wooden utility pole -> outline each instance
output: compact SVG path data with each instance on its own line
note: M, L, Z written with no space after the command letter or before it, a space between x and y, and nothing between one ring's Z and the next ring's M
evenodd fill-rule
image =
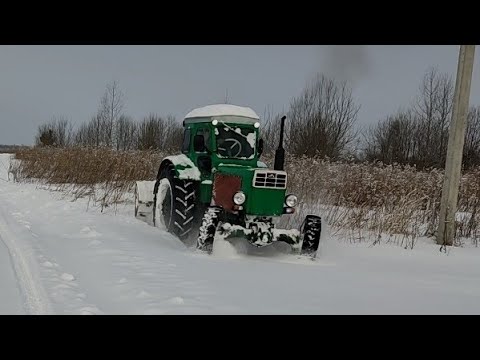
M460 47L452 112L445 169L445 176L442 193L439 222L437 237L437 243L450 246L453 245L455 226L455 216L458 198L465 133L467 116L469 108L469 101L474 59L475 45L461 45Z

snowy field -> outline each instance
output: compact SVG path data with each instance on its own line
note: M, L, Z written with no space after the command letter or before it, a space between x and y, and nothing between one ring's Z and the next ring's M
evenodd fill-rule
M0 156L0 314L480 314L480 249L474 247L449 249L447 254L440 252L438 246L427 240L418 243L413 250L386 244L371 246L367 243L355 244L328 237L328 231L324 232L320 252L314 261L298 258L273 247L256 250L245 244L217 243L212 256L201 254L186 246L170 234L134 218L133 205L103 212L95 208L87 208L87 200L70 201L62 198L60 193L44 190L33 184L21 184L8 181L9 154Z

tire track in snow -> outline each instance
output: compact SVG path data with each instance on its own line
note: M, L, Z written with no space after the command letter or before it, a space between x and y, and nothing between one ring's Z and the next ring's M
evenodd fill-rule
M33 251L22 246L10 228L6 212L4 207L0 207L0 239L7 249L9 254L16 278L25 302L24 306L27 314L37 315L48 314L54 314L49 300L38 276L38 271L34 271L33 266L36 262L33 258Z

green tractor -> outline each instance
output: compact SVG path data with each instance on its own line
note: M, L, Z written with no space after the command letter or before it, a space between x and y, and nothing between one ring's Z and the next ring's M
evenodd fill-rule
M298 229L283 230L275 227L274 220L285 214L293 214L298 201L295 195L286 193L288 176L284 169L283 133L285 117L281 119L280 143L276 152L273 171L259 160L263 150L263 139L259 137L260 119L253 109L231 105L222 104L208 106L196 109L187 114L183 122L184 132L181 154L163 158L155 181L140 181L136 183L135 196L135 216L146 220L156 227L160 225L183 241L194 236L197 248L210 253L213 247L214 239L219 236L226 240L233 237L244 237L252 246L261 247L280 241L290 245L294 253L315 257L319 245L321 229L321 217L309 214Z

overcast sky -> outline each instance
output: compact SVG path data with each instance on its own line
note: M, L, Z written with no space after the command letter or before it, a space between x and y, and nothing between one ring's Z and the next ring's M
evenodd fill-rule
M361 106L358 124L370 124L395 111L401 106L408 106L416 95L424 73L431 66L437 66L440 71L455 75L457 64L459 47L454 45L440 46L400 46L396 45L382 46L238 46L162 46L78 46L0 46L0 144L32 144L38 124L48 121L54 116L65 116L76 124L89 120L95 113L107 83L117 80L126 97L125 113L138 120L150 113L176 116L179 120L194 107L224 102L227 88L229 103L251 107L261 116L268 105L276 112L286 111L292 98L300 93L309 79L318 72L350 82L355 99ZM480 106L480 53L476 55L470 104Z

